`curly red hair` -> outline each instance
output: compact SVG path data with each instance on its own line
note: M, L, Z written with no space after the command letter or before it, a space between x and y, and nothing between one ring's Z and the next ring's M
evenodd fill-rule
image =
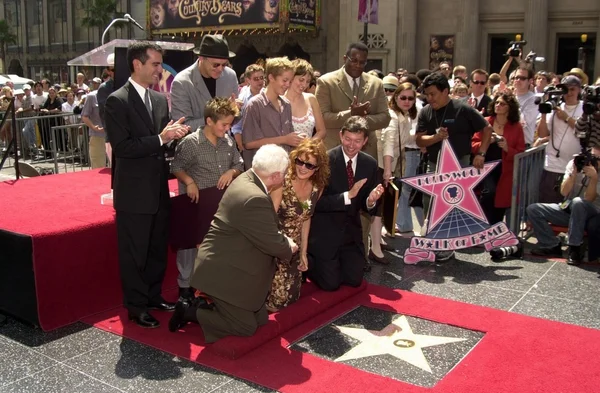
M290 164L288 168L288 177L293 180L296 179L296 166L295 159L298 158L304 161L311 156L316 158L318 168L314 172L310 179L317 187L320 191L324 189L328 183L330 175L329 159L324 144L319 140L306 138L295 149L290 152Z

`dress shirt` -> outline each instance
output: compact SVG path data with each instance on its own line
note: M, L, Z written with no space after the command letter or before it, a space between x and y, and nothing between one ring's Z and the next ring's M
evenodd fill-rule
M353 90L354 86L354 84L358 83L358 88L360 85L360 77L356 78L352 78L346 71L344 67L343 70L342 68L343 72L347 79L351 90Z
M481 101L483 97L486 94L484 93L477 97L474 97L472 93L471 96L471 97L475 99L476 100L475 107L477 107Z
M351 165L353 173L355 176L357 166L357 162L358 154L356 154L352 159L352 163ZM349 191L348 191L343 193L343 194L345 205L350 205L351 201L349 197ZM348 162L350 159L345 153L343 149L342 148L342 152L344 159L344 167L346 167ZM371 206L368 205L368 199L364 202L366 202L367 209L370 210L375 207L376 202Z
M129 81L139 95L143 103L145 103L145 97L146 91L147 89L135 82L130 76ZM163 144L162 138L158 135L160 143L160 146L164 145ZM150 99L150 107L152 110L152 103Z

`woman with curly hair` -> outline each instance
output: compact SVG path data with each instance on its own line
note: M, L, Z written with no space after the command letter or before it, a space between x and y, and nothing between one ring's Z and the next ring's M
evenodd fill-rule
M290 261L278 261L270 292L266 302L266 307L272 313L294 302L299 298L302 279L302 272L308 269L307 249L311 218L317 202L327 184L330 174L328 155L324 146L319 140L311 139L304 139L290 154L290 164L282 187L271 192L274 207L279 217L281 229L285 235L293 239L299 246L299 250L292 257Z
M515 96L509 92L501 92L494 97L488 109L490 116L486 119L494 130L490 144L486 154L485 161L502 160L482 182L480 198L480 204L491 226L503 220L506 209L510 207L512 190L514 157L525 150L524 132L520 122L519 104ZM472 154L478 154L481 143L481 135L479 131L472 137Z

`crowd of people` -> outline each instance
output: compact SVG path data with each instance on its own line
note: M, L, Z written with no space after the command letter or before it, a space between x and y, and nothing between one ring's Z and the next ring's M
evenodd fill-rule
M162 78L162 49L154 43L138 42L128 47L127 60L131 76L127 83L107 97L97 97L98 114L82 110L100 147L106 135L114 157L114 200L124 304L132 321L143 327L160 326L149 310L174 311L168 327L173 333L189 322L201 324L207 343L229 335L251 336L271 312L276 312L297 300L305 278L324 290L335 291L343 285L358 287L371 262L390 264L385 254L389 234L382 226L382 195L392 179L435 171L442 140L448 140L461 165L482 168L487 161L500 161L476 191L489 225L509 219L515 155L546 142L544 171L539 187L540 202L527 207L528 217L539 245L531 252L544 256L562 256L562 248L550 225L568 225L568 263L579 264L583 259L584 231L597 234L600 229L600 187L597 181L597 158L600 154L600 107L596 102L594 113L584 114L581 94L588 77L579 68L562 75L533 71L531 65L510 56L499 74L442 63L436 70L367 72L368 48L362 43L349 44L341 68L322 74L306 60L276 57L248 67L240 80L228 64L233 55L223 35L205 35L196 50L197 60L173 79L170 108L165 97L150 88ZM179 193L187 195L193 203L203 203L203 190L215 187L225 191L209 230L199 247L177 250L179 302L167 302L159 292L166 267L170 201L167 183L170 173L178 179ZM396 236L409 237L427 233L430 198L404 184L398 202ZM547 113L540 113L536 97L547 93L550 85L564 90L560 102ZM580 133L588 134L585 158L573 158L581 152ZM436 262L449 261L454 252L436 252ZM600 251L590 247L589 261L599 258ZM420 228L413 227L413 211Z

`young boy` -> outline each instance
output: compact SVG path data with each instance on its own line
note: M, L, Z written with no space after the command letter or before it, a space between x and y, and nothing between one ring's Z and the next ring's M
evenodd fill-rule
M227 98L221 98L217 97L207 102L204 112L205 124L181 140L176 147L175 156L171 164L171 171L179 181L179 188L180 194L184 192L190 197L193 202L198 203L200 196L199 190L214 187L222 189L228 186L243 170L243 161L234 141L227 133L239 111L236 103ZM178 282L180 298L193 299L194 292L189 283L197 253L197 248L178 250L177 255L177 264L179 272Z

